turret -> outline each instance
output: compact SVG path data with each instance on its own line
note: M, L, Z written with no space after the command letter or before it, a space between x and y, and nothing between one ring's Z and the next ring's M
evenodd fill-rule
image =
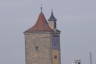
M48 20L49 25L51 28L52 29L56 29L56 22L57 20L54 16L53 12L52 10L50 18Z

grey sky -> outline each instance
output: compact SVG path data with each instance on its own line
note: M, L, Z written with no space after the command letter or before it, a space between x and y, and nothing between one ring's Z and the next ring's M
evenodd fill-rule
M45 15L47 19L50 15L51 10L53 7L54 13L55 15L58 20L58 28L62 31L61 34L61 48L62 60L62 64L71 64L74 57L75 58L81 57L82 64L89 64L89 59L88 52L91 51L92 51L93 55L93 63L96 64L96 28L96 0L43 0L43 5L44 9L43 10L45 14ZM40 11L41 0L0 0L0 64L24 64L24 49L24 37L23 32L30 27L35 23L38 15Z

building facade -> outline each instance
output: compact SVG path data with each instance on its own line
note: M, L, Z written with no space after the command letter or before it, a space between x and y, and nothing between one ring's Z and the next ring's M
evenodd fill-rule
M79 59L73 59L75 60L71 63L74 64L81 64L81 60Z
M26 64L61 64L60 53L60 32L57 28L56 25L56 21L57 21L55 17L54 16L53 11L51 14L50 19L49 17L48 22L46 19L42 11L41 11L38 17L37 21L35 25L24 32L25 38L25 60Z

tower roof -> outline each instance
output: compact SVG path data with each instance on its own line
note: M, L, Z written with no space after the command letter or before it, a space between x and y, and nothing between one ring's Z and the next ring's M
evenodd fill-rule
M42 13L40 13L36 23L35 25L26 31L24 32L30 32L28 33L35 32L52 32L53 31L49 26L45 17L42 11L40 12Z
M54 16L54 15L52 10L50 18L49 17L48 21L56 21L57 20Z

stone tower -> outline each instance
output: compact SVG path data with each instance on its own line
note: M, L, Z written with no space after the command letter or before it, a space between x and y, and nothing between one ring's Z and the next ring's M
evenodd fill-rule
M56 20L53 14L53 12L52 12L50 17L48 21L47 23L47 21L42 11L41 11L38 17L37 21L35 25L24 32L25 38L25 60L26 64L61 64L60 55L60 32L61 31L57 30L56 25ZM49 24L53 23L52 24L52 25Z

